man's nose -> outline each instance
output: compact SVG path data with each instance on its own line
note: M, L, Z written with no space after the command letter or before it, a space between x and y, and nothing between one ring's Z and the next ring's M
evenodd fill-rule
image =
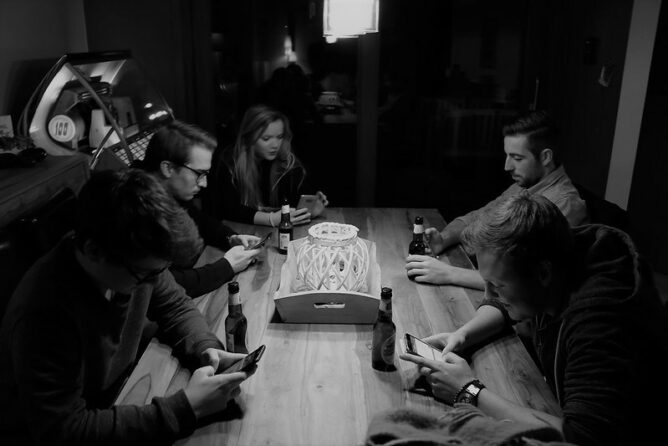
M509 171L513 170L511 159L510 157L506 157L504 167L505 171Z
M207 176L205 176L198 182L198 186L202 188L206 188L208 183L207 182Z

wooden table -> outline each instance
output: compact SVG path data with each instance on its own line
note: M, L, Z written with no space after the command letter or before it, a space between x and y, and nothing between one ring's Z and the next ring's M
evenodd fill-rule
M242 384L242 394L236 399L245 413L241 419L214 423L199 429L180 443L202 445L362 445L370 419L380 411L406 406L441 414L449 406L410 390L418 376L416 366L396 358L397 372L378 372L371 368L371 348L372 334L370 325L303 325L274 322L274 292L279 288L280 270L286 257L277 253L275 236L266 256L248 270L238 275L244 312L248 320L248 349L265 343L267 348L255 375ZM405 261L415 215L423 215L426 226L444 227L444 220L435 209L392 209L330 208L325 211L324 220L351 223L360 229L359 236L376 243L383 285L393 288L393 315L398 337L408 332L420 337L438 332L453 331L471 318L483 296L483 292L450 286L420 285L406 278ZM472 365L477 376L491 390L512 401L553 414L559 414L559 407L540 373L518 338L513 335L500 339L478 350L473 356ZM117 400L117 404L147 404L153 397L172 394L186 385L190 374L170 355L170 349L154 340L147 349ZM195 300L220 339L224 339L224 319L227 313L227 290L223 288ZM461 248L454 248L440 259L461 266L471 265ZM264 234L269 228L232 224L241 233ZM306 226L295 228L295 238L306 236Z

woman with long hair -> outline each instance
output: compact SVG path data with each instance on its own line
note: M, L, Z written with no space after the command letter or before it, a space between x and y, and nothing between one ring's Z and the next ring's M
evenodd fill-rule
M291 149L291 141L292 135L288 119L284 114L265 105L256 105L249 108L244 115L234 146L224 151L217 159L209 176L209 184L204 204L207 211L218 218L269 226L277 226L280 221L280 208L285 198L293 206L298 202L300 194L305 187L306 171ZM294 224L308 223L314 215L305 208L291 211L291 219ZM321 210L328 204L327 197L319 190L316 195L320 205L316 208Z

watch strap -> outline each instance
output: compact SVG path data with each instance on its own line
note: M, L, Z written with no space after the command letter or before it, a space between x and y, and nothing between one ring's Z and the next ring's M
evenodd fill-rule
M464 385L458 392L454 397L452 405L456 403L467 403L472 405L477 406L478 395L481 390L485 388L485 385L478 380L474 379Z

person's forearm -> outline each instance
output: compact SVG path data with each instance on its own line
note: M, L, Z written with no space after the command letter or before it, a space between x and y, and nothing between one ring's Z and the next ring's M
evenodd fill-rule
M456 331L464 336L465 341L462 349L478 344L495 335L503 330L505 322L503 315L500 310L495 307L488 305L483 305L476 310L476 315L468 322Z
M460 243L460 236L466 225L463 221L457 219L452 222L445 227L441 232L441 238L442 236L444 250L450 247Z
M473 289L484 290L485 286L485 283L480 274L477 270L463 268L452 266L452 284Z
M487 415L500 420L504 420L509 419L517 422L521 422L538 428L548 426L552 427L562 432L562 427L563 421L561 418L536 410L520 406L509 401L495 394L486 387L478 394L478 408Z
M267 212L257 211L253 218L253 223L257 225L261 225L275 227L277 226L279 222L273 214L274 213Z

